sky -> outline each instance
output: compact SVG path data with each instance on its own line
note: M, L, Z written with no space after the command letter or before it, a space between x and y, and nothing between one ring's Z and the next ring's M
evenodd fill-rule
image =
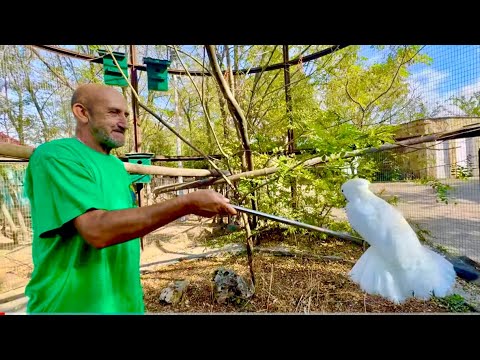
M437 116L460 115L459 109L448 100L453 96L457 97L462 96L470 97L474 92L480 92L480 46L476 45L426 45L420 52L429 56L433 59L430 65L424 64L414 64L409 69L412 75L409 80L410 87L415 88L422 97L425 103L432 107L438 104L444 105L445 110ZM361 55L368 57L370 62L374 62L383 55L369 46L362 46Z

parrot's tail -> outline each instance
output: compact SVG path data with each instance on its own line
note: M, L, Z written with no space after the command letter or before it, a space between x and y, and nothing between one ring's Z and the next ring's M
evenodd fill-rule
M350 278L359 285L362 290L372 295L379 295L392 301L398 304L404 301L406 297L401 287L401 282L398 276L384 260L374 247L370 246L362 255L353 267L349 273Z
M421 259L416 266L406 270L403 277L403 285L406 295L426 300L430 299L432 296L443 297L449 294L452 289L456 279L456 273L452 263L439 254L425 247Z

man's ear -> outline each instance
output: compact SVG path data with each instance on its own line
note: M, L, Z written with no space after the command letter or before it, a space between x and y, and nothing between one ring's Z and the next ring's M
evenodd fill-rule
M80 103L75 103L72 107L72 111L77 119L81 122L81 123L86 124L88 123L89 119L87 115L87 111L89 111Z

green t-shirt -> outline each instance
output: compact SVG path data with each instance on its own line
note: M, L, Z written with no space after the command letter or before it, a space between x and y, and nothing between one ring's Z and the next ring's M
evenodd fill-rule
M116 210L136 207L135 199L128 173L118 158L95 151L74 138L49 141L36 148L30 159L25 178L25 189L31 205L33 232L32 254L34 269L25 293L29 298L27 313L59 313L124 314L131 313L144 314L143 293L140 278L140 239L136 239L101 249L97 249L90 245L71 226L63 227L69 231L59 230L73 219L91 209Z

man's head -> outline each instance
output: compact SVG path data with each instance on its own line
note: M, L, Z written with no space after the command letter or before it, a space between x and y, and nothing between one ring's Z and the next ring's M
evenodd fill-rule
M126 101L120 92L111 87L100 84L86 84L78 87L75 91L72 97L71 102L72 111L77 121L77 135L81 140L90 145L98 146L109 152L111 149L123 146L125 142L125 134L128 124L128 119L129 114Z
M352 201L352 200L360 195L360 193L365 192L370 192L369 187L370 182L368 180L360 178L355 178L347 181L341 186L341 190L344 196L348 201Z

